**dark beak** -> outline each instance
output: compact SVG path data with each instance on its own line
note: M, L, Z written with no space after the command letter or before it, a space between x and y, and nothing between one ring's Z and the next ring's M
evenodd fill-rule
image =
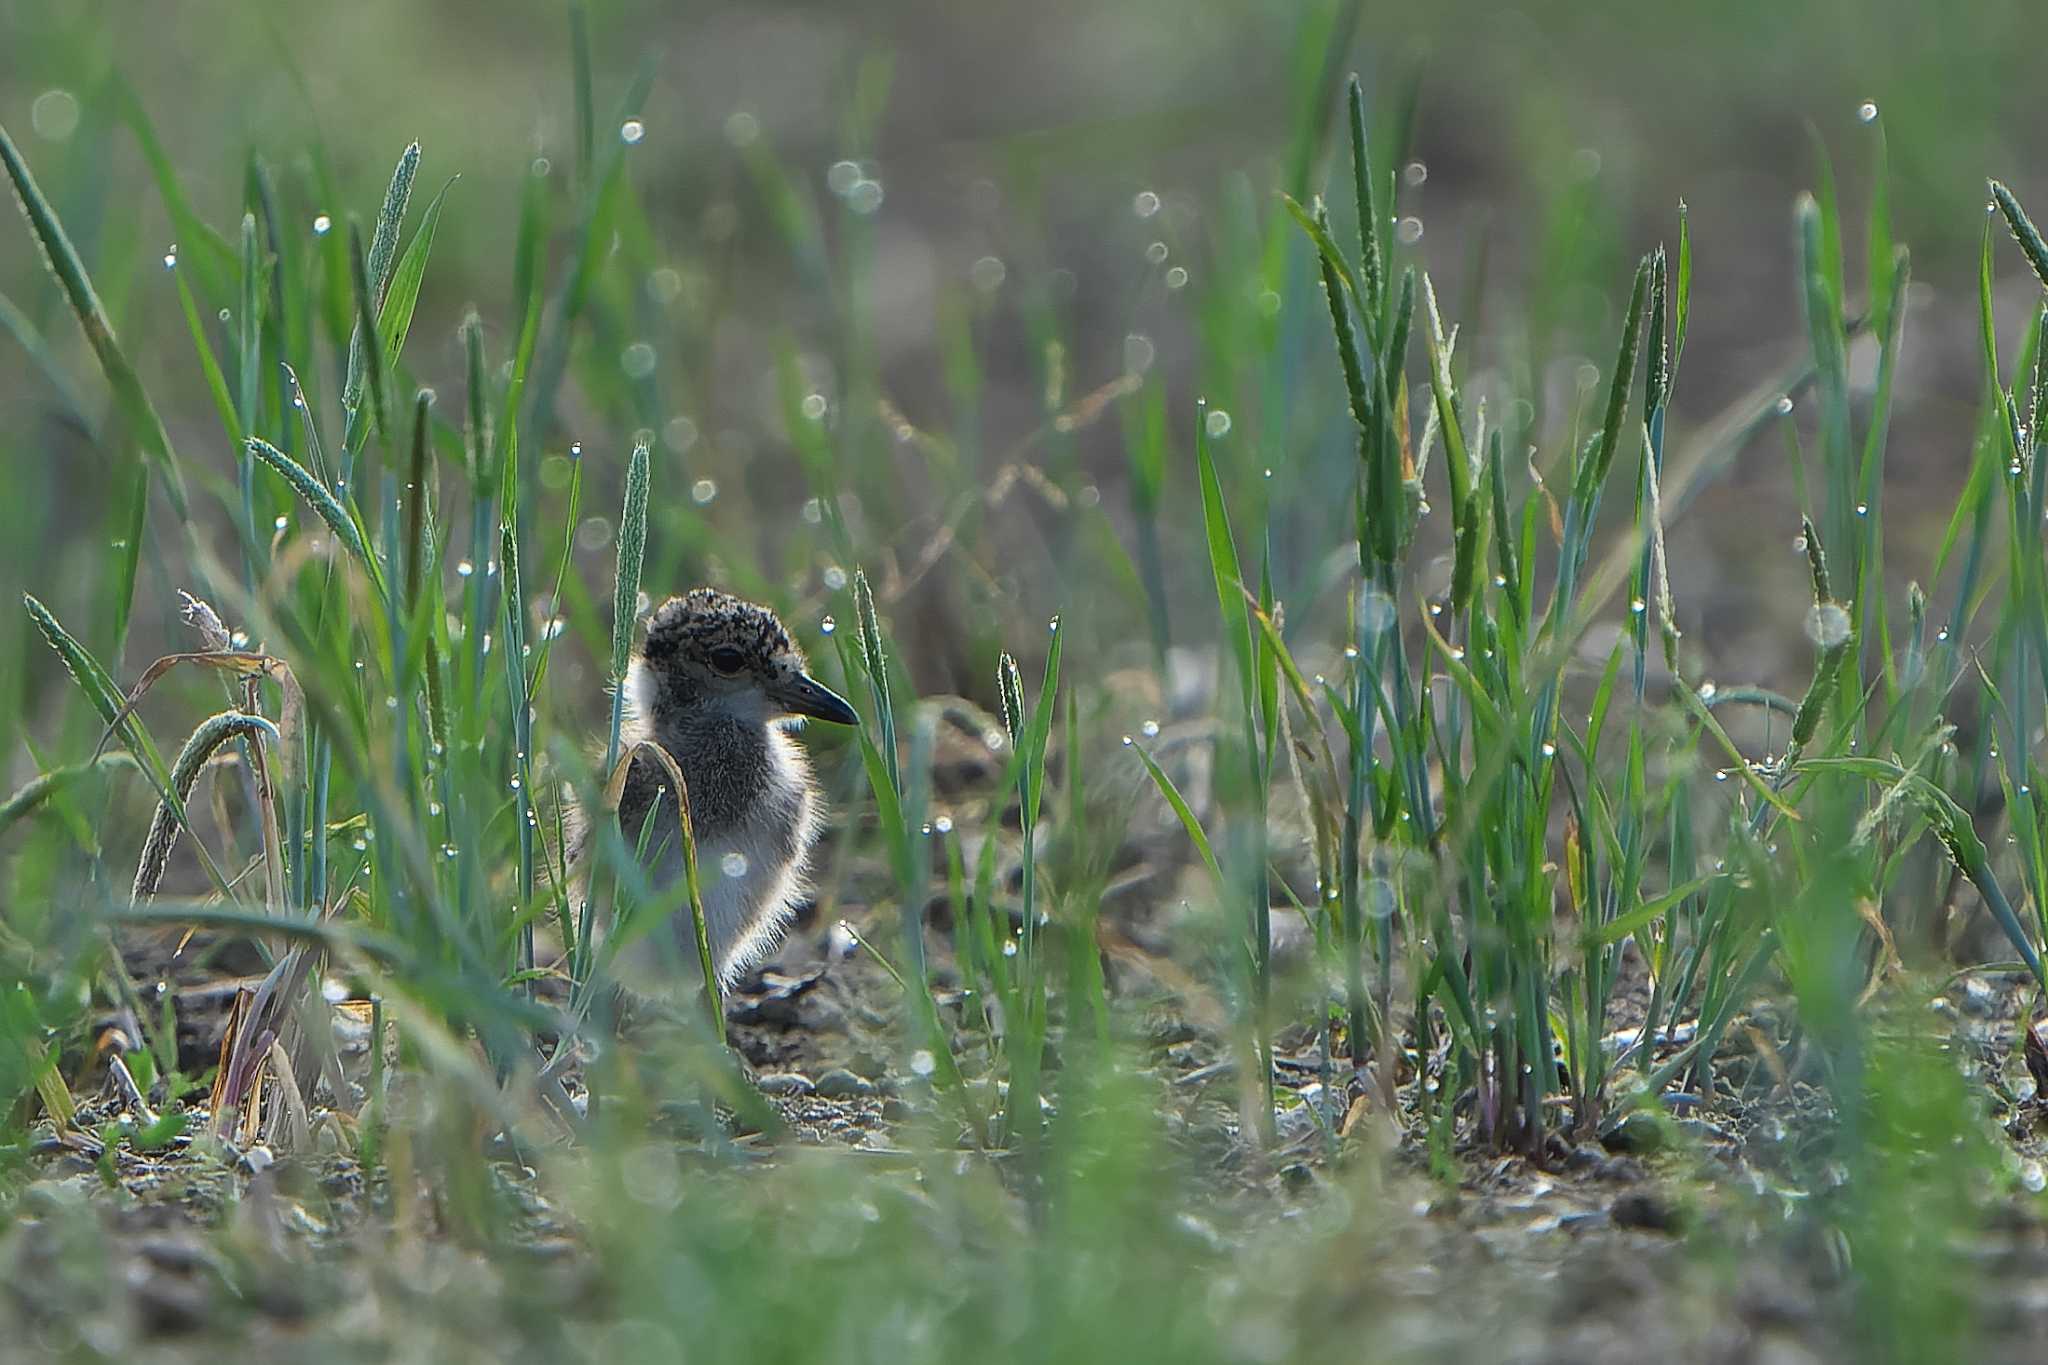
M806 675L799 675L778 688L774 699L790 714L813 718L841 725L856 726L860 723L859 714L848 702L830 689Z

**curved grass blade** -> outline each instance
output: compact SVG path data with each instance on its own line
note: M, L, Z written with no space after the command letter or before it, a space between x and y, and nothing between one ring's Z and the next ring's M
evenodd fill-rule
M190 735L171 772L171 795L159 804L139 860L130 901L140 903L154 895L183 822L182 808L204 766L217 750L234 739L268 737L274 744L279 737L276 727L263 717L225 711L206 720Z
M281 475L351 553L364 564L381 595L383 591L381 568L369 552L358 527L348 511L323 484L289 456L259 437L250 436L245 443L249 453Z
M133 756L125 752L100 755L85 763L70 765L43 772L31 779L0 804L0 835L31 814L45 802L86 777L110 769L137 766Z
M18 202L49 267L64 292L114 392L116 404L138 444L162 472L174 512L181 522L189 518L187 491L168 432L121 347L83 265L55 213L45 199L4 125L0 125L0 162L4 162Z

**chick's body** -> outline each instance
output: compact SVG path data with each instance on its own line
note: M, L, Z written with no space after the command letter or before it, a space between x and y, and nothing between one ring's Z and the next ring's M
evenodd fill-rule
M820 828L821 802L807 759L791 733L808 716L851 725L858 719L846 702L807 675L803 654L771 611L708 588L665 601L650 617L647 635L627 674L623 742L653 741L674 758L687 786L707 934L719 985L724 986L775 948L805 890L805 861ZM684 874L669 775L661 763L643 754L632 765L619 809L621 827L631 845L653 814L649 845L663 849L652 870L657 884L670 884ZM697 959L688 911L674 917L670 929L686 963Z

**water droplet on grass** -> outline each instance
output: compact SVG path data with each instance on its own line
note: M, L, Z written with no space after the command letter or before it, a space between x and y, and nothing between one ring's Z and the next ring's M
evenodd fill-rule
M635 145L642 141L645 135L645 125L640 119L628 119L621 124L620 131L621 140L628 145Z
M1176 290L1183 288L1188 282L1189 276L1185 268L1176 265L1168 269L1165 276L1165 283L1169 290Z
M653 346L641 340L628 345L621 354L621 369L629 378L643 379L652 374L657 365L657 356Z
M163 256L163 265L166 270L174 270L178 263L177 245L173 243Z
M1790 414L1794 408L1794 400L1788 395L1780 395L1775 404L1775 411L1780 415Z
M328 214L322 213L315 216L312 222L312 231L317 236L324 236L332 229L332 219Z
M1867 124L1872 123L1878 118L1879 112L1877 104L1871 101L1865 101L1858 107L1857 117L1860 122Z
M827 414L830 404L822 393L812 393L805 396L800 405L800 410L805 418L812 421L822 421Z
M1145 248L1145 256L1147 261L1155 265L1164 264L1169 254L1169 248L1163 241L1155 240Z
M852 211L863 216L871 215L878 210L886 196L881 183L872 179L863 179L854 185L844 198Z
M474 564L470 561L466 559L459 561L456 567L456 571L459 577L468 578L474 575Z
M699 505L706 505L713 501L717 494L717 484L709 478L700 478L693 483L691 493L693 502Z
M31 125L39 136L48 141L61 142L70 138L80 122L80 105L76 97L64 89L50 89L37 96L31 107Z
M1141 731L1146 738L1155 738L1160 732L1160 725L1155 719L1148 719L1141 724Z
M1150 337L1140 333L1130 333L1124 339L1123 354L1125 371L1128 375L1141 376L1149 370L1156 359L1156 348Z
M834 618L828 615L821 620L820 627L821 633L830 636L836 631L836 622Z
M1397 227L1397 238L1403 244L1412 245L1421 240L1424 234L1424 225L1418 217L1409 216L1401 219Z

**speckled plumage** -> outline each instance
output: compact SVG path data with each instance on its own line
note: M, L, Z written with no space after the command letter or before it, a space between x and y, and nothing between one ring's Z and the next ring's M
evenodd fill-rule
M701 588L666 601L654 611L626 679L622 742L653 741L673 756L687 783L707 929L719 984L723 987L776 947L804 890L805 859L820 826L821 802L804 752L789 733L807 716L854 724L857 716L843 700L807 676L805 657L771 610L715 590ZM621 827L632 840L659 803L653 838L665 846L653 871L659 884L680 878L683 863L672 832L674 816L668 774L660 764L642 756L631 767L620 805ZM671 923L684 962L696 960L687 911Z

